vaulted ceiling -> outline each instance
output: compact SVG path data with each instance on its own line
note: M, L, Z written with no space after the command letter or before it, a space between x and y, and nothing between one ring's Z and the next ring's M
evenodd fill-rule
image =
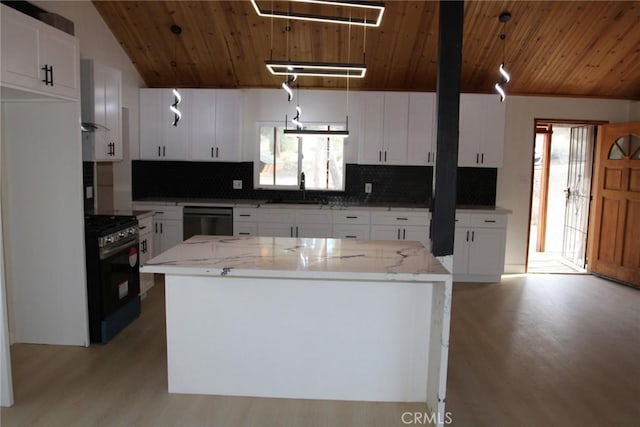
M332 24L267 18L258 16L249 0L230 1L94 1L95 6L140 73L148 87L250 88L277 88L284 79L269 73L264 64L266 59L332 62L366 62L367 70L365 79L351 79L349 85L351 89L417 91L435 91L437 75L439 8L438 1L387 1L381 27L375 28ZM490 93L499 79L498 66L504 59L513 79L507 87L509 94L567 96L583 96L640 100L640 2L636 1L469 1L465 2L461 87L463 92ZM297 80L301 88L345 88L345 79L317 77L304 77ZM261 0L273 8L288 9L286 2ZM498 18L502 11L509 11L513 18L503 25ZM174 24L182 26L182 34L176 36L169 29ZM326 12L320 5L309 10L317 14ZM499 40L503 30L507 39Z

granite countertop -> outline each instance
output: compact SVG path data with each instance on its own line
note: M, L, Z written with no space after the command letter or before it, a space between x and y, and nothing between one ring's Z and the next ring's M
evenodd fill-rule
M420 242L394 241L374 241L343 239L261 237L194 236L150 260L141 267L141 272L183 275L315 279L390 281L409 281L426 282L447 280L450 274Z
M153 215L155 213L151 210L99 210L93 213L100 215L112 215L131 216L135 216L139 220L140 220Z
M429 203L393 202L337 202L317 203L317 204L306 202L297 203L293 200L288 200L284 202L273 202L269 200L259 199L218 199L196 198L154 198L154 199L133 200L133 204L166 204L182 206L200 206L233 207L276 208L351 210L362 209L386 211L402 210L417 211L432 210ZM499 214L508 214L512 211L496 206L476 205L458 205L456 210L460 212L469 212L488 211Z

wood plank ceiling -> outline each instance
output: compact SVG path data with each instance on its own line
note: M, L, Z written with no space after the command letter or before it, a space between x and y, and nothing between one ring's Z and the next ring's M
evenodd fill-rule
M264 64L266 59L338 62L365 62L368 68L365 79L350 79L351 89L414 91L435 91L439 4L435 1L387 1L381 27L365 29L361 27L290 20L290 31L286 30L287 20L258 17L248 0L238 1L94 1L95 6L140 73L148 87L250 88L276 88L284 79L268 72ZM526 95L583 96L640 100L640 1L605 2L601 1L524 1L468 1L465 5L462 82L462 92L492 93L494 84L499 80L498 66L504 59L513 79L507 86L508 93ZM345 79L306 77L297 80L301 88L345 88ZM505 25L499 23L498 16L505 10L511 12L513 18ZM180 25L184 31L177 37L169 31L172 24ZM286 2L273 1L274 8L287 8ZM322 7L312 6L313 13L323 13ZM507 37L503 43L499 37L503 29Z

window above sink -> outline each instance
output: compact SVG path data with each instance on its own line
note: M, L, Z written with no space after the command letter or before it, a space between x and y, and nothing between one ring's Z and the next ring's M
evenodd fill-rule
M258 188L266 189L287 189L296 190L300 188L300 179L301 173L305 174L305 190L343 191L345 179L344 150L344 138L336 137L311 135L299 137L284 134L285 126L269 125L260 125L259 149L260 157L258 164L259 172ZM326 130L327 125L309 125L304 128L310 130ZM331 129L344 130L344 125L332 125ZM301 201L292 201L293 204ZM302 202L309 204L308 200Z

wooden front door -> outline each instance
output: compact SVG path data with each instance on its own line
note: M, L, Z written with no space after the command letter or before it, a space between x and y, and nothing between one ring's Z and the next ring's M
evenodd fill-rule
M598 131L597 153L593 180L594 214L590 232L589 243L588 271L640 286L640 122L599 126Z

